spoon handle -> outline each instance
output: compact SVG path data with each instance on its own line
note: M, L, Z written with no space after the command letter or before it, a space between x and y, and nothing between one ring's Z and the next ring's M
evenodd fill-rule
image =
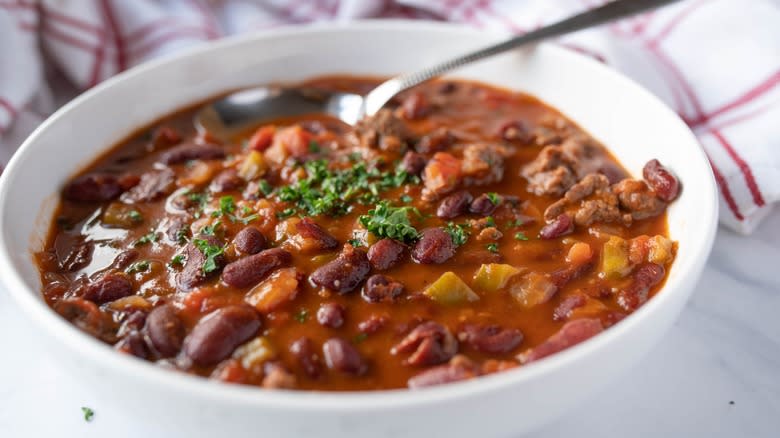
M593 27L666 5L678 0L616 0L604 5L570 17L555 23L532 31L505 41L413 73L405 74L389 80L383 83L366 96L364 109L367 116L372 116L394 96L400 92L457 68L512 49L528 44Z

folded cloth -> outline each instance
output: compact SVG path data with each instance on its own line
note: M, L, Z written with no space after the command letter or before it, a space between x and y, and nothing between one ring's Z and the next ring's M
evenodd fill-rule
M268 29L279 25L385 17L454 21L481 28L521 33L599 4L604 0L155 0L0 0L0 168L34 127L70 97L136 64L206 41L233 34ZM597 29L585 31L559 40L559 44L599 60L637 80L673 108L694 131L709 156L720 189L722 224L743 233L749 233L780 197L780 43L780 9L776 0L741 2L730 0L690 0Z

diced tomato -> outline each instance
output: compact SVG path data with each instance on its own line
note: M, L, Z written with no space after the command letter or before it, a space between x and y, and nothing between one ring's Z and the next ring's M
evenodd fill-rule
M279 130L274 137L274 146L277 143L281 144L290 156L299 157L309 154L309 144L313 137L312 134L305 130L299 125L294 125Z
M443 152L437 152L433 157L424 170L424 178L426 189L433 193L445 193L450 189L456 187L461 171L461 161L449 153Z
M258 128L249 140L247 145L250 150L255 150L261 152L266 150L272 144L276 130L275 126L271 125L266 125Z

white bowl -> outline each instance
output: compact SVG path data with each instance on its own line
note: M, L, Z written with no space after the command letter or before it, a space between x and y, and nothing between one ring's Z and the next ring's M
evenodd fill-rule
M676 171L685 189L669 211L670 234L680 245L664 289L643 307L601 335L547 359L517 369L469 381L417 391L402 390L356 393L265 391L256 388L222 384L167 370L121 354L83 333L50 310L41 298L39 277L30 253L40 248L61 187L67 179L118 140L170 112L229 89L272 81L292 82L324 74L341 73L383 75L406 72L496 41L500 36L448 25L422 23L376 21L336 27L290 28L219 42L164 60L147 64L106 81L65 106L36 130L16 154L0 179L0 279L22 310L40 330L54 360L69 366L75 377L125 407L134 420L150 424L150 429L177 436L255 436L292 437L513 436L552 420L633 365L670 327L691 293L711 249L717 221L716 190L708 162L693 135L673 112L639 86L592 60L551 45L510 53L458 71L456 77L472 78L535 95L560 110L604 143L635 176L646 161L656 158Z

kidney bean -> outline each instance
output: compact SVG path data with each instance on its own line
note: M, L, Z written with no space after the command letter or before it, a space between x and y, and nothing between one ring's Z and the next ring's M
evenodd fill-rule
M331 328L338 328L342 326L344 321L344 316L345 310L343 306L337 303L325 303L320 306L317 313L317 320L320 325Z
M446 81L441 84L438 89L438 93L443 94L445 95L450 94L457 90L458 86L455 82Z
M376 332L384 326L388 321L389 317L385 315L378 315L372 314L366 319L362 321L358 324L358 330L362 333L367 334L371 334Z
M564 213L558 216L552 221L543 227L542 228L539 233L539 238L547 240L557 238L572 233L574 229L574 224L572 218L568 214Z
M375 274L368 279L362 291L362 296L366 301L375 303L378 302L393 302L403 292L404 288L403 284L392 280L385 276L380 274Z
M139 310L130 310L126 318L125 318L119 331L120 335L128 332L133 330L140 331L144 327L147 316L147 312L144 310L137 309Z
M472 203L473 199L472 195L466 191L460 191L449 195L442 200L439 205L436 213L437 217L444 219L452 219L468 212L469 210L469 205Z
M617 303L624 309L630 311L634 311L646 302L648 298L648 294L651 288L662 281L665 276L665 270L663 266L658 265L651 263L647 263L637 268L633 276L635 281L631 284L617 293Z
M190 232L190 225L185 217L177 216L169 219L166 234L167 238L172 242L179 244L184 242L185 238L189 236Z
M647 162L643 169L643 176L649 185L656 193L659 198L667 202L671 202L678 197L680 189L679 181L676 176L656 159Z
M600 321L595 319L578 319L566 323L560 330L542 343L531 349L517 356L518 361L523 364L535 361L570 347L588 339L604 330Z
M242 288L252 286L260 282L267 274L280 267L287 265L291 262L292 258L291 254L286 250L279 248L271 248L243 258L228 264L224 269L222 275L222 281L228 285L233 287Z
M553 313L553 320L558 321L563 321L568 319L574 309L584 306L587 302L587 296L580 294L570 295L562 299L558 306L555 309Z
M497 325L486 325L466 324L461 329L458 335L459 340L468 344L477 350L485 353L494 354L502 354L510 352L518 346L524 338L522 333L516 329L505 329Z
M134 294L132 282L123 274L117 273L110 273L103 276L97 280L87 285L84 291L83 298L100 305L112 301Z
M366 252L361 249L352 247L348 243L336 259L322 266L313 272L310 277L311 282L317 285L343 294L354 290L365 278L368 274L371 268Z
M226 358L240 345L250 339L257 333L261 326L260 318L254 309L245 305L230 305L216 310L202 318L194 327L191 332L183 341L183 349L186 355L196 364L202 366L209 366L214 365Z
M131 263L137 259L140 254L138 250L132 249L128 249L119 253L114 259L111 265L111 268L119 270L123 270L128 267Z
M301 337L292 343L289 348L290 353L295 357L303 370L311 378L316 379L321 375L322 369L322 365L321 360L315 349L312 341L306 337Z
M367 366L357 349L348 342L340 338L329 338L323 345L323 354L328 368L334 370L348 374L359 375L365 373Z
M111 200L116 198L121 194L123 190L117 179L114 175L102 173L94 173L81 176L76 178L66 185L63 191L63 196L70 201L83 202L102 202Z
M179 164L192 160L206 160L221 159L225 157L225 152L222 147L214 144L205 144L185 143L172 147L161 154L159 161L164 164L168 165Z
M442 325L432 321L421 323L410 332L397 344L391 348L390 352L394 355L401 353L412 353L403 363L406 365L423 366L439 364L445 362L451 358L457 353L458 347L458 343L456 339L448 329Z
M96 337L112 343L115 341L116 328L111 318L100 310L95 303L79 298L69 298L58 302L55 306L55 311L67 320L89 334Z
M145 330L148 335L152 345L161 357L171 357L176 355L181 349L185 335L185 328L181 320L177 314L173 306L169 304L165 304L155 308L151 311L146 319Z
M492 214L496 209L501 202L500 197L498 203L494 203L487 194L483 193L476 198L471 202L469 206L469 210L471 213L483 216L488 216Z
M139 331L131 330L113 347L118 351L133 355L142 359L147 359L149 356L149 351L143 336Z
M122 194L120 198L125 203L148 202L156 201L169 194L175 189L175 173L169 169L147 172L142 175L138 184L128 191Z
M94 244L91 242L84 242L82 241L73 246L65 258L60 263L61 268L65 271L69 272L73 272L86 267L91 263L94 249Z
M406 97L401 104L401 113L404 118L411 120L419 119L426 116L431 112L432 108L425 95L419 92L415 92Z
M258 229L251 226L248 226L237 233L233 240L234 247L243 254L248 254L250 255L258 253L267 247L267 241L265 237Z
M305 218L296 224L296 229L297 233L306 239L312 239L316 241L318 249L329 250L338 247L339 242L322 227L310 218Z
M423 170L427 164L427 160L425 156L419 153L412 151L408 151L404 156L401 162L400 166L402 170L406 171L409 175L413 175L418 176Z
M367 255L369 261L372 267L377 270L385 270L389 269L398 263L401 259L406 248L404 244L392 239L386 238L378 241L369 248Z
M210 190L215 193L223 193L239 189L244 184L244 180L240 177L235 169L230 168L222 171L214 177L209 187Z
M207 273L203 272L203 266L207 258L192 241L185 247L186 260L185 264L180 273L176 277L177 286L179 290L186 291L201 284L218 271L217 270ZM214 236L199 236L198 239L205 240L210 246L222 246L221 242ZM213 258L219 269L224 265L226 260L223 255Z
M518 141L525 144L532 142L534 137L528 125L521 120L514 119L516 120L509 120L500 125L498 132L498 136L507 141Z
M439 264L444 262L451 258L455 253L455 246L450 235L442 229L438 228L429 228L422 231L421 236L412 251L412 257L415 262L425 264Z
M415 146L416 151L423 154L429 154L447 150L453 145L456 139L454 135L446 128L441 127L435 130L429 134L422 136Z
M443 384L465 380L478 376L478 370L476 365L464 356L456 356L447 364L438 366L424 371L414 376L408 380L407 385L409 388L413 389Z

